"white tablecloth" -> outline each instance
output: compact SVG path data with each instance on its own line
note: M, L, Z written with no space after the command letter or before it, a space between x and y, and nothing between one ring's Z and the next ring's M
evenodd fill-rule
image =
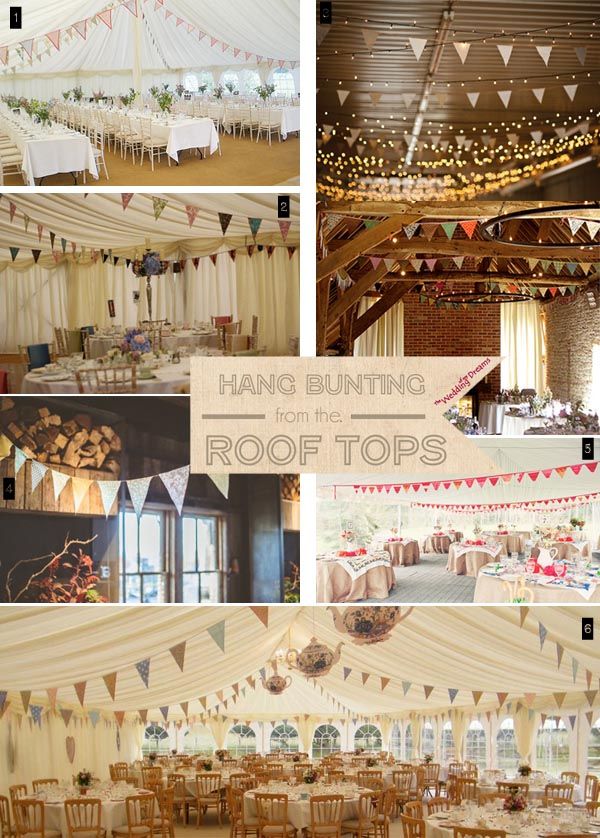
M520 436L524 435L525 431L533 427L543 427L547 421L542 417L528 417L515 416L505 413L504 418L502 432L503 436Z
M101 808L101 825L107 831L107 837L111 835L112 830L127 823L126 806L125 801L102 801ZM62 833L63 838L68 838L68 833L64 803L45 803L45 829L58 830ZM89 796L94 797L93 790L90 790Z
M167 364L153 371L155 378L146 380L137 377L137 392L144 394L153 393L157 394L174 393L180 392L182 387L190 387L190 358L183 358L180 364ZM61 381L52 381L44 380L43 376L28 373L23 379L22 392L32 394L72 394L78 392L76 381L74 377Z
M219 148L219 137L213 121L208 118L187 118L183 120L171 121L166 126L162 120L153 121L152 132L158 139L167 139L167 153L173 159L178 161L178 151L193 148L208 148L211 155Z
M563 587L552 585L531 584L525 587L530 601L536 603L577 604L581 605L587 602L600 602L600 585L596 586L595 591L588 597L583 595L582 589ZM510 598L509 589L503 583L503 579L480 572L477 578L474 595L474 603L508 603ZM516 579L512 574L508 581Z
M479 425L484 428L487 435L502 434L505 415L506 405L493 402L484 402L480 402L478 416Z
M92 359L96 359L106 355L111 348L115 346L120 346L121 338L118 336L93 335L89 337L89 357Z
M283 139L286 139L288 134L292 132L300 132L300 106L287 106L281 108L281 135Z

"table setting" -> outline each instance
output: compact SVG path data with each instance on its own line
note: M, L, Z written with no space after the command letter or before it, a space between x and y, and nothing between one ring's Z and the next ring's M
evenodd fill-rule
M97 782L92 781L91 785L85 787L84 795L101 800L101 824L109 836L112 830L126 823L127 819L125 801L128 796L139 793L139 789L125 782ZM32 798L44 801L45 819L45 828L61 831L63 838L68 838L68 832L64 805L64 801L82 796L82 790L79 786L65 783L47 787L36 795L31 795Z
M299 830L308 828L311 822L310 809L310 798L317 795L330 794L340 794L344 796L343 814L342 819L347 820L358 817L358 804L359 794L368 790L359 787L353 782L345 782L327 783L318 780L311 783L296 783L294 778L290 778L289 783L275 780L244 793L244 807L245 817L256 817L256 808L255 793L283 793L288 795L288 820Z
M350 530L345 530L340 534L342 549L317 555L317 600L323 602L339 602L360 600L369 598L384 599L388 597L390 590L396 586L391 554L387 551L358 546L354 540L354 533Z
M503 553L503 545L492 539L480 537L452 543L449 548L446 570L457 575L477 576L481 568L489 563L491 559L495 559Z
M589 815L584 808L561 807L545 808L541 806L533 806L518 795L509 795L505 800L493 801L480 806L473 801L467 801L446 811L437 813L426 818L426 838L452 838L455 825L474 828L503 830L509 835L517 835L521 838L539 838L548 834L582 832L592 835L600 833L600 822Z
M423 553L447 553L451 543L458 541L463 537L463 534L453 529L445 530L439 529L426 537L423 543Z

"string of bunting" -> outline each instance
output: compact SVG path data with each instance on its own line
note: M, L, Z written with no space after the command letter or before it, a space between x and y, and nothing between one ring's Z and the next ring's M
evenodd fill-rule
M46 56L60 51L63 44L79 39L86 41L91 28L101 24L112 30L115 23L112 13L124 7L135 18L146 15L141 6L149 2L155 12L164 11L164 21L170 21L178 28L224 54L229 53L237 60L243 52L246 62L255 61L257 65L264 61L271 67L276 64L281 68L287 67L294 69L298 62L267 57L235 47L208 33L196 25L182 18L167 7L165 0L123 0L120 2L114 3L91 16L74 22L68 26L53 30L38 37L26 39L15 44L0 46L0 62L7 68L11 54L23 63L33 64L34 57L40 62Z
M385 494L415 491L437 491L441 489L446 490L453 488L458 489L465 486L469 488L476 486L482 488L487 484L494 487L502 483L506 484L514 482L522 483L527 478L532 482L536 482L540 477L548 479L556 476L562 478L569 471L578 476L584 469L594 474L598 467L598 460L579 464L494 475L488 475L447 480L434 480L400 483L346 484L335 484L335 487L342 487L350 485L356 494Z
M46 232L48 235L51 250L55 263L68 256L82 259L89 255L90 260L95 263L100 260L104 263L109 261L117 267L121 259L129 267L133 259L126 257L114 256L111 248L105 249L90 248L67 239L48 229L42 224L32 220L30 216L18 207L14 200L9 199L7 205L2 205L7 212L11 223L21 215L25 231L28 232L33 222L40 245ZM256 238L264 218L241 216L247 218L250 234L255 242L242 248L250 257L265 250L270 259L276 247L286 247L290 260L298 248L285 244L292 224L290 220L278 219L279 229L284 245L264 245L256 243ZM239 249L234 248L227 251L219 251L204 257L194 257L190 260L197 270L201 258L210 258L215 265L218 255L226 252L234 262ZM157 222L170 202L165 199L152 196L154 218ZM218 212L217 217L224 238L226 234L234 214ZM191 229L201 209L194 205L186 205L184 209L188 220ZM126 211L134 197L134 193L121 193L122 210ZM169 265L178 264L182 271L188 261L186 257L169 261ZM13 263L23 248L10 246L9 250ZM35 263L39 260L42 251L42 247L30 249ZM180 208L176 205L171 204L171 208ZM4 196L0 194L0 205Z
M55 501L58 503L60 496L69 483L72 487L74 511L78 512L94 483L99 489L105 516L108 517L111 509L120 492L122 485L126 485L137 516L141 516L152 481L157 477L161 480L180 516L181 515L190 474L190 465L147 477L125 480L90 480L85 478L72 476L39 462L15 444L6 435L0 435L0 460L11 456L13 451L15 478L28 460L30 464L30 476L29 491L32 495L45 479L50 479ZM222 494L227 498L228 494L229 479L227 475L208 475Z
M444 690L448 695L449 704L453 706L458 695L468 693L476 708L487 691L419 684L409 680L381 676L374 673L342 666L343 681L353 676L359 678L362 687L374 680L382 693L391 685L401 688L404 697L415 688L422 689L426 702L435 690ZM244 685L241 681L233 682L229 687L215 691L216 702L209 707L208 695L197 698L204 711L200 716L189 716L189 700L178 703L187 721L206 720L236 704L239 698L244 698L248 689L256 690L257 680L266 678L266 667L261 667L257 672L246 676ZM207 633L224 654L226 646L226 621L224 618L169 648L132 664L146 689L149 689L152 661L160 655L170 654L180 671L184 672L187 643ZM531 616L536 620L540 655L547 643L554 642L558 672L565 660L565 647L551 636L542 621L526 606L520 606L519 617L520 629L524 628L527 619ZM48 707L30 704L32 690L20 690L21 703L25 714L30 713L33 723L41 726L43 712L57 713L58 688L47 688ZM574 685L584 672L586 688L584 692L589 707L593 707L600 690L592 688L594 677L592 671L582 666L577 658L569 653L571 677ZM509 713L516 702L516 711L525 706L531 712L537 693L525 693L521 699L507 703L509 692L492 692L498 702L497 715L503 708ZM314 679L309 680L333 703L334 709L356 719L361 718ZM112 700L116 700L117 681L120 674L131 669L108 672L102 678ZM249 608L267 629L269 624L269 606L250 606ZM86 680L72 685L81 706L85 710ZM58 710L67 728L73 717L73 709L58 706ZM0 689L0 719L8 707L8 691ZM554 692L552 696L559 711L567 697L567 692ZM118 726L122 727L127 711L113 710L114 718ZM100 717L99 710L88 710L87 715L95 727ZM159 710L165 724L169 721L170 705L164 705ZM146 724L149 710L140 708L137 712L140 723ZM593 711L588 711L585 716L591 726Z
M532 501L520 501L501 503L475 504L451 504L414 502L410 504L412 508L438 509L464 513L486 512L510 509L523 509L535 511L559 511L596 502L600 499L600 492L581 495L574 495L566 497Z

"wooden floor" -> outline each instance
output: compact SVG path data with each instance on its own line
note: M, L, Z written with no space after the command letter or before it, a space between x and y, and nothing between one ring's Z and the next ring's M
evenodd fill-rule
M97 182L88 176L87 185L95 187L122 185L135 186L179 186L183 187L200 185L213 186L255 186L285 184L298 186L300 169L300 146L298 135L290 135L286 141L278 142L275 138L269 147L267 140L253 141L248 138L234 138L225 133L221 138L222 156L216 153L204 160L187 150L179 153L180 165L168 164L166 155L157 162L153 173L147 156L142 166L132 164L130 156L124 161L119 153L105 152L109 181L102 172ZM71 186L75 182L69 173L46 177L42 185L46 187L61 185ZM14 175L6 175L4 185L23 185L22 177ZM80 176L79 185L83 182Z

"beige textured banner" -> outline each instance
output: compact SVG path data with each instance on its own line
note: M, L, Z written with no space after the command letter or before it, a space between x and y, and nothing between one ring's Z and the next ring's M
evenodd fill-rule
M449 473L496 474L499 468L443 417L443 413L499 363L499 357L394 358L312 358L280 357L270 358L192 358L191 406L192 410L191 463L194 473L366 472L379 474L393 469L406 474L428 471Z

